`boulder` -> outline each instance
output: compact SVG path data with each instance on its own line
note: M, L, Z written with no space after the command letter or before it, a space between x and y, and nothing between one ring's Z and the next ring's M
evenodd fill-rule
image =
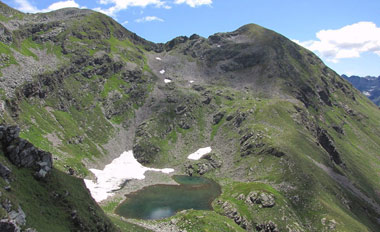
M247 115L246 113L242 112L237 112L235 118L235 120L233 124L236 128L240 127L240 126L245 119L246 119Z
M192 90L193 89L200 92L200 91L204 91L206 89L200 85L196 85L196 84L192 86Z
M0 220L0 231L3 232L20 232L20 229L15 222L8 219L4 219Z
M1 202L1 205L7 213L11 212L12 208L12 204L10 200L6 198L6 199Z
M11 170L7 167L1 163L0 164L0 175L3 179L7 180L9 179L11 174Z
M16 224L20 226L24 226L26 223L26 216L24 212L21 208L20 206L17 211L13 210L8 214L9 218L16 223Z
M210 103L212 99L211 97L207 96L206 97L203 101L202 99L202 103L207 105L210 104Z
M256 231L263 232L279 232L278 226L273 222L271 221L266 222L261 224L256 225Z
M231 115L230 115L228 117L227 115L226 121L230 121L235 117Z
M186 130L191 128L191 126L185 119L181 119L178 124L179 127L183 129L187 129Z
M264 192L252 191L247 196L245 202L251 205L257 204L260 207L269 208L274 206L275 204L275 199L273 195L273 194L268 193Z
M275 200L273 195L272 194L268 194L264 192L263 192L261 193L260 194L260 202L263 207L273 207L275 204Z
M183 106L179 106L175 109L175 113L178 115L181 115L185 113L187 111L187 107L182 105Z
M213 116L213 124L215 125L219 123L223 118L225 114L225 112L220 112L216 114Z

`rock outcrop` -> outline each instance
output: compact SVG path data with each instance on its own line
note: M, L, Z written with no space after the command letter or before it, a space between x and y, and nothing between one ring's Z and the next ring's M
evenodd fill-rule
M16 126L10 126L0 125L0 139L3 151L6 156L15 166L20 167L32 168L36 170L35 177L39 179L47 177L46 176L52 168L53 163L52 159L52 155L48 152L43 151L37 148L32 144L26 140L19 137L20 128ZM5 175L7 172L5 170Z
M222 162L218 156L213 153L210 153L203 156L200 161L192 164L186 165L186 173L190 176L194 175L192 174L197 174L202 175L206 174L206 173L219 168L222 166Z
M249 205L253 205L255 204L260 206L258 207L268 208L273 207L275 204L275 199L273 195L273 194L268 193L264 192L253 191L248 194L246 198L246 203L251 204Z
M339 165L344 166L344 164L341 158L341 156L337 149L333 140L326 130L322 129L320 129L318 134L318 141L320 144L326 151L329 154L330 158L335 164Z
M234 222L244 229L248 231L253 231L253 229L250 222L243 216L241 215L235 207L233 207L233 205L227 201L223 202L219 200L217 203L221 205L221 206L224 211L224 215L229 218L233 220L234 220Z
M279 232L279 230L277 226L274 222L270 221L268 222L256 225L256 231L263 232Z
M6 166L1 163L0 164L0 175L3 179L7 180L9 179L11 174L11 170Z

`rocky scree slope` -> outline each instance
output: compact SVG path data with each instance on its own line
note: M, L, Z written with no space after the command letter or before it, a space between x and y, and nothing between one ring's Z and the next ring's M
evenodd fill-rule
M42 14L25 15L1 5L3 35L1 39L1 56L4 61L1 69L2 121L21 126L20 136L41 149L52 152L56 169L80 177L91 176L87 168L103 166L123 151L132 149L136 158L142 163L156 167L174 167L179 174L204 175L217 181L222 185L223 194L213 202L214 212L186 211L173 217L170 222L181 230L198 231L213 229L240 231L377 231L379 227L379 159L380 141L379 110L363 95L321 62L314 54L274 32L253 24L247 25L229 33L218 33L205 39L197 35L176 38L165 44L153 44L130 32L105 15L87 10L68 9ZM213 152L199 161L188 161L187 155L204 146L212 146ZM104 206L111 214L117 204Z

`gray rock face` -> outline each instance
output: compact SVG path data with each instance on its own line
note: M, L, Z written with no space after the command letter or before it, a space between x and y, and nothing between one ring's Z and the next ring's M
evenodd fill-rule
M1 205L7 213L11 212L12 206L12 204L9 199L6 198L1 204Z
M263 141L261 133L257 132L257 133L252 131L245 134L241 139L240 137L241 153L241 157L244 157L252 154L255 153L258 148L262 148L265 145Z
M274 222L270 221L262 224L260 224L256 226L256 231L263 232L279 232L279 230L277 226Z
M1 163L0 164L0 176L4 179L8 180L9 179L11 174L11 170L7 167Z
M229 218L234 220L235 223L244 229L248 231L253 231L253 229L250 222L243 216L241 216L237 209L233 207L231 203L227 202L223 202L219 200L218 203L219 204L221 205L224 211L225 216Z
M0 220L0 231L3 232L20 232L20 229L15 222L12 221L7 219L2 219L4 220Z
M19 138L19 134L20 130L17 126L10 126L0 125L0 140L5 154L12 163L13 164L18 167L23 167L32 168L36 170L35 176L38 178L44 178L52 168L52 155L48 152L42 151L35 147L31 143L26 140Z
M329 135L326 130L322 129L319 130L318 141L321 145L326 151L329 155L331 160L338 165L344 166L344 164L341 158L341 156L340 154L337 150L335 144L333 140Z
M22 209L21 208L20 206L18 209L18 211L12 210L8 215L10 219L16 223L16 224L20 226L24 226L26 223L26 216Z
M223 118L225 114L225 112L221 112L217 113L217 114L213 116L213 124L215 125L219 123Z
M11 201L7 198L5 198L1 203L0 207L4 209L6 213L2 220L0 222L0 231L3 232L19 232L26 224L26 215L20 206L19 205L17 210L12 209L12 205ZM37 231L30 228L29 229L23 230L21 231L26 231L35 232Z
M250 204L251 205L255 204L259 205L259 207L269 208L274 206L275 204L275 199L273 195L272 194L263 192L253 191L248 194L246 198L246 203Z

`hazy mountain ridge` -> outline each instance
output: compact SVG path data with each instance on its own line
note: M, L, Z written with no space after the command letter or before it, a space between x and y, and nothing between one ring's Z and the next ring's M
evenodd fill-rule
M376 105L380 106L380 76L378 77L366 76L367 77L352 76L348 77L347 75L342 75L343 78L347 80L354 86L375 103Z
M190 37L178 37L165 44L155 44L138 37L107 16L87 10L66 9L44 14L25 15L1 5L2 12L13 12L0 22L5 32L1 39L1 56L4 61L1 69L2 121L8 124L18 124L22 130L20 136L28 140L36 146L53 154L55 171L69 172L79 177L92 177L89 168L103 166L124 151L133 149L134 155L140 162L156 167L174 167L177 174L190 173L211 177L222 185L223 194L213 202L214 212L206 212L189 210L170 219L156 222L163 228L168 225L179 230L200 231L212 228L216 230L247 231L378 231L379 177L378 151L380 146L379 110L363 95L321 62L314 54L276 33L254 24L247 25L229 33L218 33L207 38L194 35ZM119 195L101 204L116 225L126 231L132 230L130 226L113 215L113 211L124 196L122 190ZM205 146L213 147L212 160L189 161L186 154ZM274 203L266 203L268 196L273 197ZM133 221L144 226L150 222Z

